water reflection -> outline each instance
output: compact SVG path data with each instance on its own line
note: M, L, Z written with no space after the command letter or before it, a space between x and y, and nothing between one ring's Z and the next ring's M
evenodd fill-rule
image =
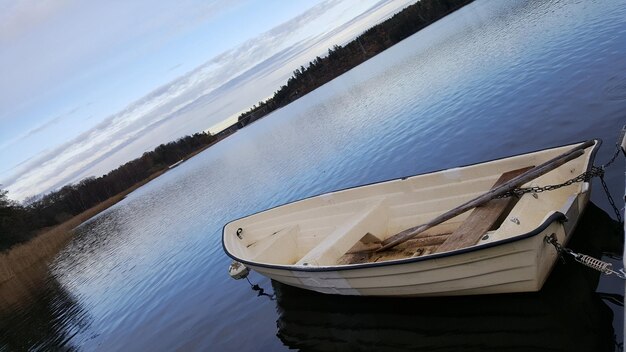
M87 326L87 319L80 306L72 295L53 277L49 273L46 264L41 264L22 271L18 277L0 284L0 351L24 351L28 350L57 351L71 351L76 349L68 343L72 337Z
M605 142L596 159L601 165L611 157L617 131L623 126L626 103L623 86L626 69L626 1L503 1L491 0L472 3L273 114L240 131L129 195L126 199L78 230L77 236L59 256L51 269L53 276L40 279L27 303L10 303L11 312L2 309L0 343L12 350L36 346L42 341L58 341L48 349L61 348L63 339L72 336L71 345L86 351L147 350L260 351L285 349L275 335L275 303L243 283L230 280L225 270L230 261L221 249L220 232L227 221L284 203L333 190L498 158L592 138L602 138ZM622 339L621 307L600 300L592 292L598 276L558 280L560 267L546 287L555 286L557 293L453 299L369 300L321 296L288 288L280 290L280 335L287 345L312 350L347 348L346 339L363 348L388 345L396 349L429 346L438 351L452 348L443 340L468 339L467 349L485 349L515 345L515 331L529 332L517 350L529 350L541 335L547 342L561 338L562 348L599 350L612 344L608 307L614 309L613 330ZM606 180L615 198L623 192L623 161L607 170ZM609 278L600 280L600 291L623 292L623 282ZM592 199L604 209L611 209L596 179ZM86 314L90 326L79 330ZM269 281L260 281L270 294ZM546 324L535 318L543 313Z
M542 291L535 293L462 297L408 298L400 299L369 297L353 297L324 295L291 287L277 282L272 283L276 294L278 311L278 337L288 347L305 351L345 351L364 350L387 351L409 350L432 351L613 351L615 347L612 311L600 294L595 292L599 279L599 273L568 261L557 265ZM620 227L595 205L589 205L570 244L573 249L596 255L606 252L620 252Z

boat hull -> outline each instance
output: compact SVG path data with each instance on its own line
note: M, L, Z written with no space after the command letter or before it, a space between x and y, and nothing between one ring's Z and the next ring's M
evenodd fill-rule
M348 234L356 228L355 240L379 227L388 229L393 222L407 217L406 207L418 208L400 202L393 203L394 199L416 199L425 205L419 208L428 211L434 204L452 199L456 202L465 200L453 198L445 193L461 179L473 173L480 179L479 166L471 166L371 185L363 188L346 190L293 203L231 222L224 227L223 244L225 252L251 269L281 283L326 294L370 296L448 296L540 291L558 257L555 247L545 240L553 234L561 244L567 244L579 218L590 198L590 183L584 182L548 195L525 194L498 228L472 246L399 259L350 264L323 263L334 248L329 244L342 246L341 253L352 245L338 242L346 237L333 237L339 234ZM293 255L311 240L306 226L316 229L337 217L333 211L341 208L342 200L362 195L367 200L376 200L337 220L333 230L303 255ZM561 147L546 152L542 151L484 164L485 168L497 166L504 170L536 164L570 147ZM575 164L567 164L561 176L548 175L537 183L546 184L574 176L590 168L600 142L596 141L595 146ZM405 187L408 182L414 182L415 188L430 181L453 179L450 184L427 193L399 192L400 196L390 196L380 201L381 194L390 189ZM308 209L327 209L323 207L335 207L328 210L307 213ZM386 223L380 226L373 219L385 219ZM439 195L441 200L435 202L428 197ZM319 261L309 261L313 254L318 255ZM497 175L497 169L489 179L490 183ZM386 236L396 231L387 230ZM470 198L475 192L466 194ZM272 216L278 214L275 221ZM481 187L488 185L485 181Z
M401 261L380 266L343 270L315 271L298 271L270 268L248 264L250 268L272 279L288 285L328 294L371 296L445 296L491 294L518 292L531 292L540 290L552 269L557 257L557 252L553 246L545 242L545 237L555 233L560 243L568 242L577 218L566 219L562 214L555 214L541 231L507 243L497 244L484 248L476 247L466 252L418 261ZM585 195L581 195L580 202L585 203L589 198ZM563 221L570 222L566 228Z

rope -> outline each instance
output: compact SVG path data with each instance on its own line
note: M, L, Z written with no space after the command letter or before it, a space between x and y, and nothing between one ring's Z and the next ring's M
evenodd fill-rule
M257 284L252 284L252 283L247 276L246 279L250 285L252 290L254 291L258 291L257 297L263 296L267 296L270 300L276 300L275 293L274 293L270 295L270 294L265 293L265 290Z

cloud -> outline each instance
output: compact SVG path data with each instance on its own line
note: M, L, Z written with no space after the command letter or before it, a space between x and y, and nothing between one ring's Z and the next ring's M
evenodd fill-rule
M66 112L41 123L35 127L15 137L0 144L0 150L6 149L10 148L20 141L23 141L53 126L58 124L64 120L72 116L81 109L78 107L76 107Z
M0 4L0 43L13 39L23 37L26 33L43 24L51 18L60 13L70 5L73 1L65 0L7 0Z
M73 89L85 89L85 85L91 86L93 78L103 74L113 75L115 71L123 70L141 57L148 55L166 43L211 20L225 11L240 5L240 1L220 0L207 1L183 0L175 2L157 2L149 0L110 2L63 0L9 0L8 4L0 1L0 46L3 52L0 58L0 122L13 124L24 115L23 111Z
M183 64L184 63L179 63L171 67L166 71L168 72L173 71L182 66Z
M345 18L340 24L334 23L341 9L355 4L336 1L325 1L302 14L232 49L226 51L179 78L156 89L141 99L131 104L121 111L105 119L94 127L69 141L29 161L18 168L2 182L9 191L12 198L21 199L58 188L71 180L90 175L100 175L160 144L190 133L201 131L249 107L260 99L264 99L283 82L295 68L320 54L333 44L342 42L353 36L355 30L365 30L372 20L371 14L378 13L378 19L399 6L397 2L389 8L384 6L387 2L379 2L370 7L365 6L363 13L356 18ZM31 130L27 134L35 134L77 111L73 109L64 115L58 116ZM331 27L318 28L320 21L327 21Z
M66 113L57 116L34 128L28 131L23 138L27 138L40 132L50 127L75 114L79 109L77 106Z

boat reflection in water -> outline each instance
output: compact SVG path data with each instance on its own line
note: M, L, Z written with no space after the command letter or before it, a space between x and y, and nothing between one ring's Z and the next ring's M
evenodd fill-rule
M541 291L532 293L454 297L407 298L362 297L326 295L292 287L273 281L279 315L277 335L286 346L305 351L354 351L367 350L384 351L409 350L432 351L613 351L617 345L612 322L614 313L596 290L599 280L599 273L574 262L568 258L564 262L559 262ZM568 247L597 257L603 252L619 253L622 245L620 227L605 213L590 202ZM617 286L616 292L621 292L621 281L614 279Z

